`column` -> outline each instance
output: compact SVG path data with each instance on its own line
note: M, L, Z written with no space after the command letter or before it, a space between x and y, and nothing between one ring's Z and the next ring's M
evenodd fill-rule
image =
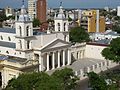
M60 51L58 51L58 69L60 66Z
M47 53L47 71L49 71L49 53Z
M61 66L65 66L65 50L63 50L63 65Z
M53 52L52 57L52 69L55 69L55 52Z
M67 65L70 65L71 63L71 54L69 48L68 51L68 61Z
M78 52L78 59L79 61L80 57L81 52L79 50Z
M83 57L83 50L81 50L81 60Z
M43 58L41 54L39 54L39 71L43 71Z
M83 59L85 56L84 57L85 54L85 50L83 50Z

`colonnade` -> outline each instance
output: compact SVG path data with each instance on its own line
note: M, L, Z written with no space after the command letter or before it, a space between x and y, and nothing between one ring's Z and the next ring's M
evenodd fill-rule
M41 56L40 54L39 59L39 64L40 62L39 70L42 71L43 71L43 66L45 67L46 71L53 70L53 69L62 67L66 65L70 65L71 63L71 53L69 49L64 49L66 50L61 50L48 52L44 53L44 54L46 57L46 64L47 65L42 65L44 64L43 61L44 60L45 60L45 58L43 58L43 55ZM51 66L50 64L51 62Z

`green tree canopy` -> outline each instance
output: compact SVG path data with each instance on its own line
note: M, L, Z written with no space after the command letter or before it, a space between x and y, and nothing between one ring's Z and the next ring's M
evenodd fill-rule
M106 58L105 59L111 60L118 63L120 62L120 37L119 37L115 39L113 39L110 43L110 45L106 48L102 50L102 56Z
M0 22L2 22L6 20L7 20L7 19L6 15L2 14L4 15L0 15Z
M70 32L70 41L72 42L76 42L74 43L78 42L80 43L83 42L88 42L90 40L89 35L86 31L84 31L86 30L81 27L75 27L71 29Z
M77 76L75 76L72 69L66 68L64 69L55 71L52 75L53 78L61 82L63 89L61 90L68 90L75 89L77 79L78 80L79 80Z
M120 71L116 73L111 70L110 70L106 72L101 72L101 74L99 75L93 72L88 73L88 75L90 87L92 87L92 90L119 90L120 86L120 74L119 73Z
M72 69L65 68L65 69L55 71L51 76L43 72L39 72L27 73L22 74L17 78L13 78L15 79L10 80L5 90L70 90L74 88L75 88L76 82L76 80L78 80L76 76L74 76Z
M120 33L120 26L116 24L114 26L113 24L112 30L118 32L116 33Z
M35 18L33 21L33 27L39 27L41 23L40 23L39 19Z
M89 73L88 74L89 79L90 87L94 89L91 90L107 90L107 84L104 79L104 78L99 75L95 74L97 73L91 72Z

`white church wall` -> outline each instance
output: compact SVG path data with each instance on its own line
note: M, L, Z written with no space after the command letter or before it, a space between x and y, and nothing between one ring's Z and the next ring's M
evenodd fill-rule
M23 58L25 58L25 53L23 52L17 51L16 52L14 48L9 48L0 46L0 54L5 55L18 57Z
M17 31L16 29L16 35L19 36L20 36L20 29L19 31L21 25L21 32L23 37L26 37L26 33L27 34L25 30L26 30L26 29L28 25L30 30L29 31L29 35L33 35L33 29L32 31L33 27L32 29L32 23L24 23L26 24L22 23L16 22L16 27Z
M15 43L15 34L9 33L4 33L0 32L0 41L13 42Z
M7 85L8 81L12 79L13 78L17 78L21 72L18 70L7 68L5 66L1 72L2 74L2 88L3 88Z
M64 40L64 35L61 33L55 33L57 34L53 33L55 34L52 33L50 34L44 34L46 35L42 34L44 35L39 35L34 38L37 40L33 40L31 41L32 43L32 47L33 49L38 48L40 48L45 45L58 38L59 39Z
M43 37L43 45L45 45L56 39L59 39L64 40L64 35L61 33L57 33L55 34L51 34L43 35L42 39Z
M105 47L106 49L106 46L94 45L86 45L85 56L87 58L91 58L100 59L104 59L104 58L101 54L102 51Z

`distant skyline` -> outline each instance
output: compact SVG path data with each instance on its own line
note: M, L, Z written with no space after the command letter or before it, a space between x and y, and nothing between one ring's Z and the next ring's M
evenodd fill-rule
M48 7L53 8L59 7L61 1L63 2L64 9L65 8L104 8L106 6L113 8L117 8L115 7L120 6L120 0L46 0L48 1ZM22 0L0 0L0 8L4 8L8 6L12 7L13 8L20 8L22 4ZM25 4L27 8L27 1L29 0L25 0Z

